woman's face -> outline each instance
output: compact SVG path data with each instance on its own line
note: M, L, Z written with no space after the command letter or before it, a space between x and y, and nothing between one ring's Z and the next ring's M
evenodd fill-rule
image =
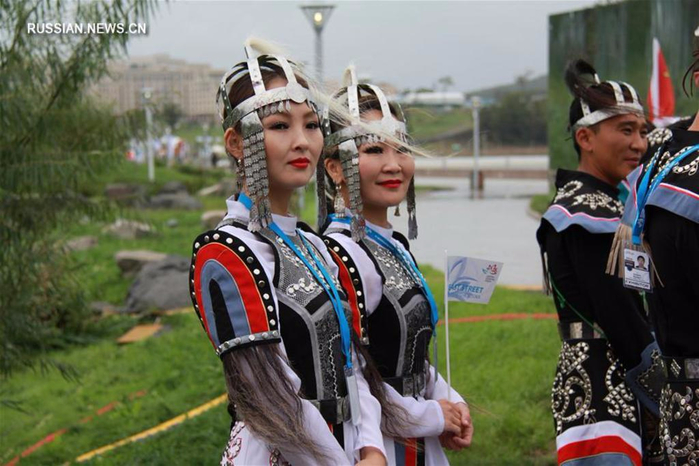
M305 103L298 104L292 101L290 105L290 111L281 113L275 113L261 120L264 130L264 140L270 191L290 191L307 185L313 175L323 147L323 137L316 113ZM235 150L230 152L237 158L242 156L242 138L238 135L233 135ZM266 84L267 89L279 88L285 86L287 82L284 78L276 77Z
M413 158L410 154L402 152L388 144L382 143L368 143L359 146L359 166L361 194L364 208L386 208L397 205L405 199L409 185L415 170L415 163ZM370 110L362 114L362 119L366 121L379 120L383 117L379 110Z

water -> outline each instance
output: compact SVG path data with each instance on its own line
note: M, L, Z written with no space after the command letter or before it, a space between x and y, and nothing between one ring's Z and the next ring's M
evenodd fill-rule
M541 286L541 261L535 235L539 222L528 214L529 198L535 194L548 193L548 183L544 180L520 180L486 179L483 199L470 199L469 180L456 178L424 178L418 180L418 185L450 187L454 190L429 192L417 195L417 214L420 238L411 242L411 250L419 262L444 270L445 249L452 255L461 255L504 262L499 283L512 286ZM407 215L403 204L401 217L388 217L398 231L407 233Z

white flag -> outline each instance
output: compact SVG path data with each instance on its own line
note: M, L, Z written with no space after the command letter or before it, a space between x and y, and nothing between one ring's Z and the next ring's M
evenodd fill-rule
M504 263L460 256L448 256L446 276L448 289L448 300L487 304L490 299L502 269Z

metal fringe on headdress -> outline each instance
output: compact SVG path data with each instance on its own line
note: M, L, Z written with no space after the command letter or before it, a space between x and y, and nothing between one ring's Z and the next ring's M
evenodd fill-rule
M264 129L257 112L252 112L244 117L241 121L241 131L243 139L243 163L248 192L253 203L250 213L249 231L254 232L266 227L272 222L270 202L268 198L269 190L269 185L267 173L266 155L264 143Z
M322 152L316 168L316 195L318 208L317 209L317 225L319 232L326 220L328 213L326 191L324 157Z
M353 241L359 241L365 237L365 220L362 214L363 208L360 187L359 162L359 153L354 140L349 140L342 143L338 146L339 155L344 177L347 183L349 194L349 207L352 217L350 227Z
M411 179L407 194L408 227L408 238L411 240L416 239L418 235L418 228L416 214L415 187L414 175Z

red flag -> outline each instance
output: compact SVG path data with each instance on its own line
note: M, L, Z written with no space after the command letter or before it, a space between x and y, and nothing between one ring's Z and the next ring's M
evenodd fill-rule
M658 126L664 126L675 120L674 116L675 110L675 100L673 87L668 68L663 54L658 39L654 37L653 42L653 52L652 69L648 99L649 115L650 120Z

